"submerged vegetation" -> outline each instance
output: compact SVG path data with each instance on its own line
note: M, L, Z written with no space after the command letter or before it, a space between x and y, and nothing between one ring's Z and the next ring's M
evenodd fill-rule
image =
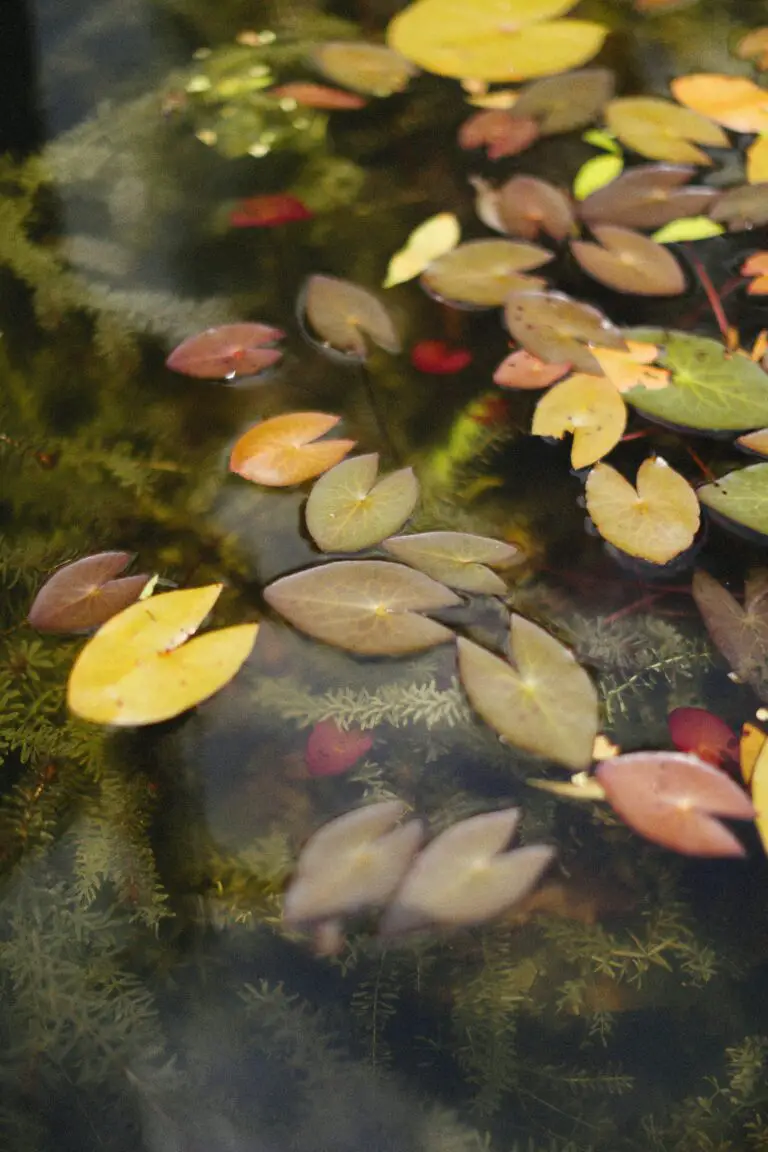
M176 44L142 92L125 87L31 155L0 160L2 534L0 557L0 1143L11 1152L376 1148L508 1152L684 1152L765 1147L768 1013L762 986L768 743L763 730L768 651L764 560L768 467L743 453L765 455L768 396L765 347L765 29L717 0L510 0L501 30L498 3L363 4L352 20L314 4L273 2L254 28L250 4L152 0ZM91 33L75 21L53 82L72 85ZM104 45L119 39L126 13L104 4Z

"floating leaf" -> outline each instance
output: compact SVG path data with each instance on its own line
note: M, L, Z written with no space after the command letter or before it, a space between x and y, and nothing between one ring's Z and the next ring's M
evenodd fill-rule
M342 774L352 768L372 747L373 739L369 734L358 729L341 729L334 719L330 718L316 723L309 734L305 750L305 761L308 773L311 777L322 777Z
M530 176L515 176L505 183L497 192L497 209L505 232L529 240L535 240L541 232L556 240L562 240L575 232L575 219L569 198L564 192L545 181Z
M389 45L427 71L464 80L519 81L566 71L579 67L599 52L607 33L605 25L578 20L553 20L545 18L549 12L557 16L574 5L571 0L477 0L471 6L456 0L416 0L393 18L388 27L387 38Z
M569 132L585 126L595 120L613 95L615 85L614 72L602 67L569 71L564 75L557 75L535 81L522 89L515 104L515 116L534 118L542 136L546 136Z
M715 481L702 486L697 490L701 503L732 524L749 530L763 537L768 537L768 462L751 465L729 473Z
M768 854L768 757L765 741L758 753L752 769L751 778L751 787L752 799L755 809L755 821L764 851Z
M465 99L469 105L480 108L509 110L514 106L518 98L517 92L512 89L498 89L491 91L479 91L474 94L467 93ZM477 88L484 89L484 85L480 83Z
M389 288L412 279L421 274L430 263L456 247L460 238L461 230L457 217L452 213L440 213L431 217L412 231L403 247L390 260L386 277L383 283L383 288Z
M229 460L229 470L255 483L280 487L300 484L319 475L335 465L355 446L355 441L342 439L318 441L318 439L337 425L341 417L315 412L297 412L274 417L256 424L240 437L234 446Z
M557 364L570 363L575 370L592 374L599 374L600 366L588 347L594 343L602 347L625 348L624 341L619 331L601 311L558 292L514 292L506 299L505 320L509 332L528 352L542 360Z
M660 457L645 459L638 470L636 488L617 471L607 464L598 464L591 470L586 483L586 504L587 510L600 535L621 552L654 564L666 564L691 546L699 526L699 508L695 493L687 481Z
M670 736L676 749L683 752L691 752L716 767L721 767L735 761L738 754L738 738L731 728L721 719L708 710L697 707L680 707L672 710L667 717Z
M763 730L752 724L747 723L743 724L739 748L739 765L743 781L748 786L750 785L758 757L768 738Z
M229 215L229 224L233 227L240 228L263 227L276 227L287 223L311 219L313 214L300 199L288 194L266 194L238 201Z
M411 63L396 51L381 45L359 41L328 41L315 47L311 56L315 65L326 78L359 92L377 97L386 97L405 89L416 71Z
M764 428L742 435L736 439L736 444L741 448L747 451L764 457L768 457L768 428Z
M530 118L522 118L503 110L492 109L479 112L468 118L460 127L457 139L460 147L466 150L485 148L489 160L493 161L521 153L531 146L538 138L540 134L536 121Z
M176 347L165 362L171 370L197 378L212 379L229 379L255 374L274 364L282 358L282 352L268 346L282 339L286 333L278 329L257 323L241 323L212 328L189 338Z
M284 577L266 588L264 595L268 603L298 629L320 640L363 655L398 655L430 648L452 638L452 632L441 624L416 614L459 605L461 601L453 592L424 575L401 565L384 561L353 560L332 563Z
M356 94L310 82L292 82L268 90L270 95L282 101L291 101L301 106L325 110L358 110L366 106L366 101Z
M768 223L768 183L753 183L729 189L718 196L709 209L711 219L726 224L730 231L742 231Z
M574 469L581 469L601 459L615 447L625 430L627 416L626 407L614 385L604 376L576 373L556 385L539 400L533 417L532 434L560 439L567 433L573 434L571 462Z
M459 666L462 683L473 707L488 724L510 743L527 751L553 760L575 770L585 768L591 761L592 748L598 725L598 702L595 687L572 653L541 628L522 617L513 615L510 632L510 662L465 639L458 639Z
M643 164L627 170L615 180L589 195L581 204L580 215L590 225L608 223L639 229L658 228L678 218L702 213L720 194L714 189L689 184L696 171L695 167L669 164Z
M242 625L211 632L187 642L214 606L223 586L217 584L199 588L165 593L131 605L105 623L81 650L70 673L67 695L68 706L73 713L91 722L119 726L141 726L171 719L213 695L232 679L253 649L259 625Z
M581 267L596 280L617 291L639 295L670 296L682 294L686 284L685 276L675 257L669 250L636 232L616 225L594 225L592 231L599 244L573 240L570 246L572 254Z
M760 251L755 253L746 260L740 269L740 275L749 278L754 278L747 288L748 295L768 295L768 251Z
M692 216L671 221L653 233L651 238L658 243L666 244L671 243L701 240L724 234L725 229L720 225L706 216Z
M758 694L765 697L767 683L765 670L768 665L768 582L765 571L754 573L746 580L743 608L729 591L710 575L702 571L696 571L692 583L692 593L711 638L739 678L752 684Z
M768 379L760 367L746 356L732 355L720 342L688 333L656 328L627 329L624 334L629 339L658 346L657 364L671 371L671 379L665 388L654 391L643 387L625 393L625 399L644 416L675 426L711 432L744 430L768 424Z
M451 375L461 371L472 363L473 356L469 349L451 345L441 340L423 340L414 345L410 354L410 362L419 371L430 374L443 375Z
M543 845L531 845L504 852L518 824L519 811L510 809L471 817L445 830L419 854L382 918L380 935L389 936L431 928L464 927L485 922L498 916L529 894L555 855L555 848Z
M543 282L521 275L552 260L552 253L542 247L532 244L499 239L473 241L462 244L432 263L423 274L420 282L428 292L439 299L469 307L484 308L501 305L512 290L530 285L536 287Z
M648 158L709 167L713 161L697 144L713 147L726 148L730 146L726 133L710 119L662 98L635 96L615 99L608 104L605 115L609 129L628 147Z
M623 156L610 154L593 157L586 161L576 174L573 184L573 196L578 201L584 201L603 187L613 183L622 173L624 166Z
M534 390L547 388L568 373L571 369L570 363L548 363L539 359L524 349L520 349L508 355L497 368L493 377L494 383L504 388Z
M653 366L652 361L657 357L659 350L655 345L628 340L626 351L593 346L591 350L604 374L621 394L639 386L650 390L667 387L671 376L670 370Z
M768 134L759 136L746 150L746 175L749 184L768 183Z
M368 357L367 337L376 345L391 353L398 353L401 349L400 339L389 313L377 297L362 287L344 279L322 275L311 275L307 281L300 296L299 311L304 313L312 328L329 347L352 359L363 361Z
M748 78L714 73L698 73L677 77L671 82L670 87L675 99L690 109L736 132L745 133L760 133L768 131L768 93Z
M284 897L283 918L288 925L302 925L352 914L364 909L383 905L391 898L411 864L423 838L421 821L413 820L398 826L408 807L398 799L376 803L338 817L320 828L308 841L300 855L295 874Z
M751 60L759 70L765 70L768 66L768 27L764 26L753 29L740 39L735 50L737 56L742 59Z
M27 618L30 625L39 632L82 632L94 629L138 599L149 578L144 574L115 579L134 559L130 553L116 551L95 554L62 566L46 581L35 598Z
M617 757L598 764L595 775L605 790L608 801L620 817L638 834L655 843L685 855L712 857L744 856L744 849L734 835L714 817L747 820L754 819L754 809L746 794L722 772L694 755L664 752L638 752Z
M605 797L605 791L595 778L583 771L573 775L569 782L546 780L548 779L530 779L525 781L528 785L556 796L583 802L603 801Z
M469 592L491 595L503 595L506 591L506 583L490 569L507 567L521 560L520 550L514 545L482 536L453 531L436 531L390 538L383 542L383 547L401 561L450 587Z
M323 551L356 552L371 547L402 527L413 511L419 496L418 482L411 468L400 469L377 481L379 458L377 452L342 461L318 480L312 488L306 504L306 523L312 538Z

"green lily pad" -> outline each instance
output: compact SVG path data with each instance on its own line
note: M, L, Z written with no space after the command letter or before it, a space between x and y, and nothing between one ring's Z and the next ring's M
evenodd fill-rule
M654 390L638 387L624 393L624 399L645 417L675 426L713 433L754 429L768 424L768 378L759 365L745 356L729 354L719 341L681 332L654 328L634 328L622 332L628 339L655 344L660 350L655 362L671 371L671 380L665 388Z
M377 452L348 459L330 469L314 485L307 501L306 520L309 531L318 546L325 552L357 552L373 546L402 527L413 511L419 497L419 484L411 468L400 469L377 481L379 458Z
M504 580L490 569L494 567L506 567L519 561L523 558L517 546L501 541L467 533L448 531L436 531L392 538L383 541L383 547L400 561L451 587L466 591L490 595L502 595L508 590Z
M768 539L768 462L762 462L727 474L715 482L702 486L697 493L701 503L739 528L746 529Z

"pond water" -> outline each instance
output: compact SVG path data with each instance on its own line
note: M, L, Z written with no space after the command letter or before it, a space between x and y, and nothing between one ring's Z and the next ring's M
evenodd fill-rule
M457 129L472 111L457 81L427 74L358 110L274 114L263 155L247 154L255 129L240 122L242 93L269 70L276 81L319 79L305 61L315 44L349 37L381 42L396 0L324 5L322 0L8 0L7 89L0 138L0 473L0 1147L8 1152L700 1152L768 1148L768 871L757 833L741 827L744 859L703 861L666 850L634 834L604 803L565 800L529 782L568 779L563 768L515 749L472 712L458 677L454 644L399 658L365 659L298 633L263 600L266 584L319 561L302 515L310 485L269 489L227 472L232 445L255 421L293 411L333 412L360 452L379 452L383 470L413 466L422 491L408 530L469 531L516 544L524 553L503 597L473 597L443 618L462 634L499 652L513 609L568 643L598 688L601 731L624 751L670 749L669 712L688 705L710 710L736 730L755 719L762 697L730 675L690 595L694 563L739 592L745 574L764 563L764 546L709 520L696 558L660 575L620 561L586 525L582 474L572 472L569 446L529 435L537 394L497 389L491 376L510 345L496 309L466 312L440 304L411 282L383 291L387 263L415 226L438 212L456 212L467 240L493 235L476 217L470 175L497 183L524 172L567 186L594 151L578 130L542 139L531 151L495 161L457 147ZM435 834L475 814L519 806L521 842L553 845L557 858L533 892L490 924L380 940L374 915L355 916L328 955L282 921L282 900L303 844L323 823L364 803L399 797ZM110 729L70 716L64 692L82 636L38 635L25 620L36 591L59 564L112 548L136 552L135 570L159 575L158 591L223 582L214 626L262 621L255 649L230 685L178 719L144 728ZM628 0L594 0L575 10L611 29L598 63L616 71L621 92L666 95L671 78L694 70L752 75L731 53L739 34L768 21L764 0L709 0L665 14L641 15ZM400 356L375 348L363 366L331 357L302 331L296 301L310 273L342 277L379 294L403 339ZM206 328L248 319L284 329L283 361L263 378L217 382L169 372L164 360L180 341ZM617 325L670 325L721 338L700 283L664 300L604 290L566 259L555 286L605 309ZM655 450L694 484L745 462L729 440L684 435L631 418L629 439L611 459L628 476ZM695 242L698 260L720 290L768 237L762 228ZM232 227L237 202L264 194L294 195L309 215L274 227ZM419 372L407 352L427 338L468 349L472 364L448 375ZM728 317L748 349L765 322L765 307L741 289L727 300ZM332 722L358 739L348 770L332 772L317 749Z

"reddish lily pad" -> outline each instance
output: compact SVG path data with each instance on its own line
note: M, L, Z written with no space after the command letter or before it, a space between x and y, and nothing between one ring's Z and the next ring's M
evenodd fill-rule
M511 389L534 390L545 389L559 380L569 372L573 366L569 363L549 363L541 360L524 349L518 349L507 356L496 369L493 377L494 383L502 387Z
M507 111L495 109L491 109L478 112L469 117L459 129L458 142L461 148L467 150L485 148L489 160L494 161L501 158L516 155L526 150L537 140L540 134L536 121L530 118L521 118Z
M592 229L598 244L582 241L572 241L571 251L580 266L595 279L616 291L637 295L670 296L680 295L685 290L686 280L681 267L670 250L637 232L613 225L599 225Z
M562 240L575 232L575 217L570 199L566 193L547 182L530 176L514 176L498 190L496 205L500 219L507 233L528 240L535 240L541 232L556 240Z
M116 551L95 554L65 565L57 570L46 582L37 594L29 611L28 622L36 631L55 633L75 633L89 631L96 628L138 599L149 578L143 574L115 579L130 563L134 556L125 552Z
M287 194L266 194L239 201L232 210L229 216L230 226L238 228L267 227L276 227L287 223L311 219L313 214L297 197Z
M257 374L282 359L282 351L268 346L284 338L285 333L279 329L257 323L241 323L212 328L186 339L167 357L166 364L171 370L193 377L207 379L228 379Z
M576 370L590 374L601 375L601 367L589 349L590 345L621 349L627 347L620 332L599 309L579 302L560 292L514 292L506 299L505 320L509 332L528 352L542 360L555 364L569 363Z
M372 747L373 739L369 734L358 729L341 729L334 719L329 718L314 725L308 738L305 750L305 763L310 776L318 777L339 775L351 769Z
M411 364L419 371L429 374L440 375L452 375L461 371L472 363L473 357L470 349L449 344L441 340L423 340L414 345L411 350L410 357Z
M675 748L679 751L692 753L716 767L721 767L727 764L738 764L739 752L739 737L722 719L706 709L698 707L680 707L672 710L667 718L670 735Z

